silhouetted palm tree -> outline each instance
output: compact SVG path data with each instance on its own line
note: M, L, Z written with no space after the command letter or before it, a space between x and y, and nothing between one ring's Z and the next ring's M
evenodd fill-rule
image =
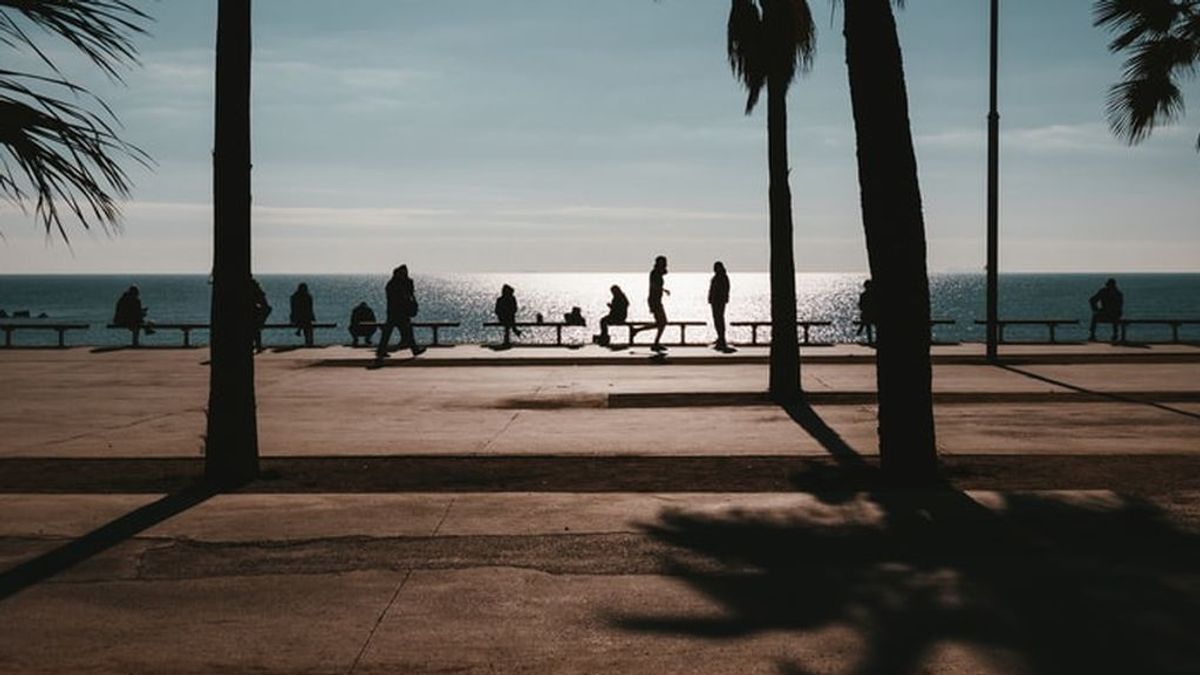
M796 299L792 209L788 177L787 122L786 95L798 69L805 70L810 66L815 46L815 30L810 10L805 0L732 0L727 32L727 51L731 67L748 91L746 114L753 112L764 86L767 91L768 121L770 266L772 335L770 350L769 392L781 404L798 400L801 394L799 352L796 323Z
M255 327L251 277L250 156L251 0L218 0L216 60L214 170L214 254L212 276L210 391L206 439L206 477L217 482L236 482L254 477L258 469L258 456L253 354L251 349Z
M1181 76L1194 76L1200 66L1200 2L1172 0L1098 0L1094 6L1094 23L1117 33L1109 45L1109 51L1130 53L1124 64L1124 79L1110 89L1107 105L1109 122L1114 134L1131 145L1141 142L1160 124L1175 121L1184 112L1184 101L1179 82ZM1200 136L1196 149L1200 152Z
M870 268L876 292L877 333L876 337L879 437L882 466L889 475L903 481L925 481L936 476L936 443L932 408L930 348L930 300L926 261L926 238L900 46L890 0L843 0L847 64L855 126L861 207Z
M35 215L49 232L56 229L65 240L69 239L62 219L64 209L88 229L93 221L104 228L117 227L120 213L114 198L128 196L130 182L116 158L123 155L145 164L146 155L118 137L113 129L116 119L104 103L79 86L66 80L46 51L41 48L27 29L35 28L67 41L113 78L120 80L117 68L137 61L132 38L143 32L140 24L149 17L123 0L0 0L0 41L11 47L31 49L49 68L49 76L0 68L0 195L24 209L32 200ZM94 112L79 100L90 100L101 112Z

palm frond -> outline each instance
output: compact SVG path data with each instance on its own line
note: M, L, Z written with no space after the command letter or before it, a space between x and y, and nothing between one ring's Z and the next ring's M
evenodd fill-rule
M136 51L131 38L144 33L141 23L150 20L149 16L126 0L0 0L0 37L7 45L28 47L57 73L59 69L16 19L15 14L37 27L68 42L110 76L120 80L117 65L137 63Z
M748 90L746 113L752 112L768 79L777 78L790 85L797 70L806 71L811 67L816 42L815 25L807 0L732 0L727 32L727 52L732 71Z
M40 89L56 88L75 96L90 96L81 88L66 81L0 70L0 149L0 196L24 209L27 201L34 200L34 213L48 232L56 231L69 242L62 216L71 214L87 229L93 222L106 229L119 227L119 210L114 197L128 197L130 185L127 174L115 158L124 155L146 166L150 160L142 151L119 139L111 122L81 105L35 90L30 84L36 83Z
M1094 6L1094 24L1106 28L1116 34L1109 45L1110 51L1127 53L1122 81L1111 87L1107 98L1106 111L1110 127L1115 135L1131 145L1145 140L1157 126L1178 120L1184 113L1184 101L1179 81L1181 77L1194 76L1200 63L1200 3L1172 0L1097 0Z

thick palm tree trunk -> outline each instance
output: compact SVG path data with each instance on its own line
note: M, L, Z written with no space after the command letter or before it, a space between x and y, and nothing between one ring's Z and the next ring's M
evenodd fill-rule
M214 256L212 274L210 391L206 443L206 476L213 481L234 482L254 477L258 469L258 458L252 342L254 332L251 287L250 86L251 42L251 0L219 0L217 33L214 174Z
M787 113L786 108L787 82L779 78L769 78L768 83L768 125L770 262L772 333L770 351L769 391L773 399L780 403L790 403L799 400L801 393L799 351L796 322L797 310L791 196L788 181Z
M856 133L861 204L870 268L877 292L877 383L879 395L879 438L882 467L891 476L902 481L924 481L936 476L936 450L931 388L929 287L926 264L926 244L916 161L913 148L901 52L890 0L845 0L845 32L848 69Z

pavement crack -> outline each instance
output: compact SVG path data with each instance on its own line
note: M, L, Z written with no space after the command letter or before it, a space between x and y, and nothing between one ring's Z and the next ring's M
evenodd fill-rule
M446 520L453 506L454 506L458 498L452 498L447 505L439 521L432 532L431 536L437 536Z
M412 574L412 570L409 569L399 583L386 606L382 611L374 624L371 628L367 637L346 674L353 675L371 642L379 627L382 623Z
M486 452L487 450L497 438L507 431L520 415L522 411L516 411L509 420L505 423L503 427L497 431L494 435L485 442L479 450L480 453Z

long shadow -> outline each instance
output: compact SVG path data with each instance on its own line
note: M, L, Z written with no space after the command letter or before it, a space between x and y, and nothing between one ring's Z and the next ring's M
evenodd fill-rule
M78 538L0 574L0 601L4 601L21 591L71 568L129 539L150 528L207 500L221 491L220 487L207 483L198 483L130 512Z
M1183 410L1153 401L1134 398L1119 394L1088 389L1083 387L1008 365L998 364L997 367L1042 382L1072 390L1078 393L1084 393L1119 402L1139 404L1191 418L1200 420L1200 414Z
M859 640L842 651L846 673L912 673L951 667L964 671L1055 673L1182 673L1200 670L1200 644L1194 638L1200 626L1200 537L1173 524L1163 513L1145 503L1023 493L991 495L988 508L946 483L917 490L890 489L871 466L812 410L801 406L788 412L831 453L862 490L849 496L847 490L817 491L814 506L787 510L735 511L719 515L669 510L643 530L669 545L663 561L673 574L719 605L719 614L613 616L614 624L630 630L714 640L727 640L780 631L806 632L849 626ZM818 666L799 657L775 662L779 672L810 673ZM968 646L970 657L953 649Z

